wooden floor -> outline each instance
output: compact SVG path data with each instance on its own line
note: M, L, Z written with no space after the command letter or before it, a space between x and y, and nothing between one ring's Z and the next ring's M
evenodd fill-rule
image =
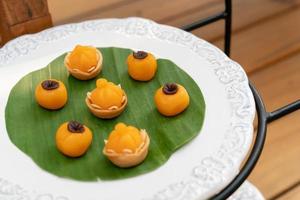
M232 58L240 63L245 69L264 99L267 109L271 111L281 106L300 98L300 0L233 0L233 23L232 50ZM73 0L70 7L70 0L48 0L49 8L54 24L60 24L98 18L138 16L149 18L161 23L169 24L178 27L224 9L223 0L175 0L171 1L151 0L90 0L88 6L85 0ZM249 178L260 190L267 199L300 200L300 110L269 125L265 148L257 166ZM211 42L219 47L223 47L223 22L218 22L195 31L194 34Z

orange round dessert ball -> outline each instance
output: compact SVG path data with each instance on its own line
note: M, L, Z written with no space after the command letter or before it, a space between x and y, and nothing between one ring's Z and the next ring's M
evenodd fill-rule
M54 79L50 79L42 82L37 86L35 92L35 96L36 100L40 106L45 107L43 108L54 110L62 108L66 103L68 98L67 91L65 85L60 81Z
M189 103L189 97L188 93L184 87L178 84L174 83L170 83L166 84L157 90L154 98L156 106L158 110L162 115L169 116L174 116L182 112L188 107Z
M72 121L64 123L58 128L58 129L56 133L56 145L59 151L65 155L71 157L78 157L83 155L88 149L91 144L93 136L91 130L87 127L76 121Z
M129 75L134 79L140 81L148 81L152 79L154 77L157 70L157 62L155 57L150 53L148 53L143 51L139 51L133 53L129 55L127 59L128 71Z
M81 71L85 72L89 72L90 68L96 66L98 62L97 51L96 47L86 46L77 45L72 51L69 56L69 67L73 69L78 69Z

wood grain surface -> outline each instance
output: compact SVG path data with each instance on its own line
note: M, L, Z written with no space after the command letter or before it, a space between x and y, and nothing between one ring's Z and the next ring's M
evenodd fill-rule
M277 199L279 200L299 200L300 198L300 182L297 187L292 190L288 192L282 196Z
M234 34L232 38L232 53L231 57L239 62L245 68L247 72L252 72L258 69L274 63L282 59L299 50L300 50L300 10L297 6L293 9L276 16L260 22L253 26L247 28ZM223 41L220 40L215 43L218 46L222 46Z
M48 7L47 0L0 0L0 33L1 37L0 44L5 42L18 36L29 33L34 33L40 31L44 29L52 26L52 22L51 17L48 11Z
M87 7L83 7L84 12L82 11L78 12L70 19L67 14L64 13L59 10L56 5L60 3L61 6L65 6L68 5L68 1L52 0L49 3L50 12L52 13L55 24L67 23L73 21L80 21L90 19L122 17L138 16L148 18L160 22L164 21L167 22L166 18L172 19L180 14L189 12L190 9L199 8L212 4L212 3L222 5L224 0L207 0L203 1L195 0L189 0L188 2L181 0L166 1L156 0L126 0L120 1L120 0L115 0L111 2L107 0L97 4L96 2L100 2L100 0L94 0L92 4ZM77 0L77 2L82 2L86 2L82 0ZM119 3L115 2L119 1Z
M264 194L266 198L272 198L282 191L286 190L300 180L300 175L299 171L300 167L300 125L299 121L300 117L300 111L296 112L276 121L269 125L268 130L265 148L256 168L251 175L250 179ZM300 91L299 87L300 83L300 51L290 57L278 63L261 70L253 73L250 78L257 88L265 102L268 111L272 111L297 99L300 99Z

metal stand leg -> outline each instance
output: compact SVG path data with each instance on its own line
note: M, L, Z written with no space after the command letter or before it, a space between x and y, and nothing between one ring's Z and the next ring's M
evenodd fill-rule
M231 37L231 33L232 9L232 1L230 0L225 0L225 10L222 12L209 17L192 23L182 27L182 29L189 32L196 29L212 23L217 21L223 19L225 20L225 24L224 43L224 51L227 56L230 56Z
M257 133L254 145L251 151L250 155L245 164L240 171L240 173L233 179L231 183L218 194L211 199L222 200L227 199L233 192L237 190L250 174L254 168L260 156L263 149L266 136L267 127L267 123L269 123L286 115L300 109L300 100L294 102L275 111L271 112L267 112L264 105L262 100L259 94L253 85L249 83L251 89L255 100L258 119L258 126Z
M221 200L227 199L232 193L236 191L247 178L250 174L255 166L261 154L265 141L267 128L267 124L286 115L299 109L300 109L300 100L283 107L273 112L267 112L264 105L262 100L259 94L253 85L249 83L251 89L256 103L256 107L258 118L258 128L256 137L254 145L251 151L250 155L245 164L241 169L239 174L233 179L229 185L222 190L219 194L215 195L212 199ZM225 20L224 50L229 57L230 55L231 39L232 5L232 0L225 0L225 10L222 12L202 20L197 21L186 26L182 27L183 30L190 31L201 27L217 21L221 19Z
M225 0L225 28L224 45L224 51L229 58L230 56L231 42L232 18L232 4L231 0Z
M240 187L250 174L255 166L262 152L266 136L267 126L267 119L268 113L267 113L263 102L258 92L255 88L250 82L249 84L251 89L255 100L258 119L258 124L257 133L254 145L251 151L250 155L245 164L240 171L239 175L236 176L229 185L225 188L218 194L211 199L218 200L224 200L231 196L232 192L233 193Z

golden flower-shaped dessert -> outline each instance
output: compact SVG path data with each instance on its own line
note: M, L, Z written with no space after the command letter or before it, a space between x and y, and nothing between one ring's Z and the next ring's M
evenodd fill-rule
M154 76L156 72L157 68L157 62L155 57L150 53L149 53L142 51L136 51L138 52L134 52L128 56L127 60L128 70L129 75L134 79L140 81L147 81L151 80Z
M118 166L123 168L132 167L137 165L144 161L147 155L150 142L150 138L145 130L139 130L132 126L128 126L123 123L118 123L115 128L110 134L107 140L105 140L105 145L103 151L104 155L106 155L111 162Z
M87 93L86 102L87 105L91 112L96 116L100 118L108 119L113 118L121 114L124 110L127 104L127 97L124 91L120 86L108 81L102 78L97 80L96 85L97 87L92 91Z
M182 86L178 84L174 83L167 83L162 87L157 90L154 98L155 102L157 108L160 113L166 116L174 116L182 112L188 107L189 103L189 95L185 88Z
M60 81L54 79L50 79L42 82L37 86L35 92L35 96L36 100L40 106L45 107L43 108L54 110L62 108L66 103L68 98L67 91L65 85Z
M58 128L58 129L56 133L56 145L59 151L65 155L71 157L78 157L84 154L88 149L91 144L93 136L91 130L87 127L76 121L72 121L64 123Z
M77 45L73 50L66 55L64 62L65 65L70 74L74 76L76 78L82 80L88 80L93 78L97 76L100 72L102 68L102 66L103 58L101 53L97 48L90 46L85 46Z

